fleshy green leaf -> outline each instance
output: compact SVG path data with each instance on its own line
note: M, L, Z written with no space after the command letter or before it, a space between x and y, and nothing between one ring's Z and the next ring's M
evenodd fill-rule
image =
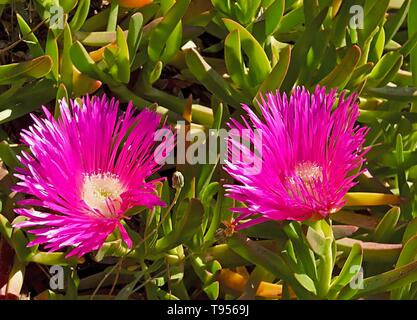
M248 57L249 63L249 75L254 84L259 84L264 80L271 70L270 62L266 54L261 46L253 36L243 27L239 24L232 20L228 19L223 19L223 21L229 31L239 30L240 39L242 48Z
M364 288L358 291L355 298L358 298L369 295L383 292L401 287L409 283L417 281L417 261L408 264L394 269L371 277L364 279L363 284Z
M78 3L77 9L71 21L70 22L70 27L73 33L81 29L86 19L87 19L90 7L90 0L79 0Z
M162 20L151 32L149 38L148 53L150 60L156 62L163 55L163 51L171 34L175 29L186 11L191 0L177 0L176 2L164 16Z
M248 99L244 97L233 88L214 70L194 48L190 48L185 50L186 54L185 55L187 65L189 69L198 80L209 90L227 103L233 105L237 106L243 102L248 102Z
M155 252L164 252L179 245L187 241L194 235L195 231L201 224L204 212L204 209L200 201L196 199L187 200L188 205L182 214L182 216L179 221L175 222L173 227L173 231L167 235L157 241L155 248Z
M44 55L44 52L37 38L30 27L23 18L20 14L16 13L17 20L18 22L19 28L22 34L22 37L28 46L31 53L34 58Z
M116 36L116 41L118 48L117 60L118 72L118 78L121 82L126 83L128 83L130 78L130 73L129 50L127 42L127 41L122 29L119 27L117 27Z
M376 228L374 232L373 239L373 241L383 243L388 243L392 236L395 231L395 228L397 224L400 217L400 208L398 207L394 207L388 211L380 221Z
M139 45L141 41L143 31L142 26L143 28L143 18L142 14L138 12L132 15L129 22L129 26L127 40L127 44L129 51L130 62L131 66L135 63L134 62Z
M386 244L371 242L366 242L359 240L347 238L343 238L336 241L338 250L342 251L346 255L351 251L352 247L356 244L360 244L363 250L363 260L366 262L392 263L396 261L399 256L402 249L402 244Z
M343 59L341 61L325 78L320 81L321 85L331 88L337 87L341 90L347 84L357 65L361 56L361 51L360 47L356 46L352 46L347 52Z
M263 82L260 87L258 91L257 97L268 92L273 92L279 89L287 73L290 64L291 56L291 49L289 45L281 50L279 54L279 58L277 64L273 68L271 72Z
M343 267L338 276L335 277L332 282L330 291L336 293L351 282L357 274L359 272L362 262L363 251L361 246L359 243L355 243L352 248L343 266Z
M23 77L32 78L40 78L44 76L50 72L53 63L51 57L47 55L42 56L28 61L0 66L0 85L11 84L19 80Z

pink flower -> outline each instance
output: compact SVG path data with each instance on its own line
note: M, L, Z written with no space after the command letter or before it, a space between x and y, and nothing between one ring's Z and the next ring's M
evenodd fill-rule
M365 160L363 146L368 129L355 124L359 111L356 95L345 96L344 91L337 102L335 89L327 94L324 87L317 87L314 93L310 93L304 88L296 87L289 98L284 94L267 94L260 105L263 118L258 117L247 105L242 106L249 116L250 124L243 118L243 125L232 119L229 125L236 133L228 138L228 160L225 165L225 170L240 184L226 185L228 196L244 203L246 207L232 209L240 214L235 223L253 217L237 227L242 228L268 220L294 220L301 221L312 218L326 217L340 209L344 204L344 196L355 184L354 179L361 173L360 169ZM248 158L253 158L254 167L248 167ZM242 137L240 143L235 137ZM253 145L252 151L248 146Z
M20 159L23 166L15 176L20 179L14 191L25 193L31 196L18 204L35 208L19 208L14 211L28 219L16 225L18 227L30 227L29 232L36 236L29 246L44 244L46 249L53 251L66 247L74 247L68 256L81 255L100 248L108 236L117 228L126 244L131 248L132 242L121 222L126 211L137 206L145 206L149 208L165 205L155 193L155 181L145 182L159 167L169 148L163 143L157 146L154 137L161 120L156 113L146 110L137 113L130 102L125 113L119 116L118 102L113 99L109 101L104 97L83 98L81 105L72 100L70 108L64 100L60 105L61 117L56 121L45 107L46 119L39 119L33 115L34 125L22 133L23 142L29 147L31 153L22 152Z

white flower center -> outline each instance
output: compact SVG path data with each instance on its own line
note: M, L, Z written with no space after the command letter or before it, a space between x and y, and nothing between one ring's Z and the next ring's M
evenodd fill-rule
M124 192L123 187L117 175L107 173L103 174L99 174L85 175L82 196L85 203L92 208L99 210L103 215L110 216L112 211L120 209L121 203L121 194ZM115 210L111 210L113 206Z
M322 181L323 177L323 172L322 167L315 163L311 161L304 161L297 163L294 169L294 174L288 178L289 181L292 186L296 185L295 177L296 177L302 180L307 186L311 183L315 181Z
M310 161L302 161L295 166L295 174L302 180L307 183L310 182L317 181L321 181L323 177L323 171L321 167L315 163Z

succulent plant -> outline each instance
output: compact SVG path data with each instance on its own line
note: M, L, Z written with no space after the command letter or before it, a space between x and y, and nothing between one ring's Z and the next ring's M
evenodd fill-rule
M387 299L417 299L417 178L417 76L417 0L250 0L148 0L142 1L38 0L30 1L0 1L0 16L5 23L0 29L0 266L9 275L0 279L0 296L19 298L28 293L38 299L100 298L103 293L114 299L227 299L368 299L376 297ZM313 91L317 85L358 95L359 110L358 125L370 128L365 140L366 160L356 185L345 195L343 208L323 219L315 221L267 221L238 231L232 208L245 208L245 203L229 197L224 187L235 182L223 169L218 150L214 150L214 163L169 163L154 175L156 179L173 176L173 180L161 179L156 186L157 195L167 207L134 208L126 213L125 227L133 243L130 249L115 230L100 249L81 257L66 257L67 251L48 252L41 246L27 247L34 236L14 226L24 219L13 211L25 196L13 189L22 166L19 156L31 150L19 140L19 132L31 124L29 113L39 114L43 105L58 119L61 115L60 102L89 95L106 95L120 100L122 110L130 100L137 109L148 108L166 118L166 125L186 133L225 129L230 119L246 119L244 104L258 116L262 115L259 104L266 93L278 91L289 96L296 85ZM64 289L27 292L23 288L24 273L33 272L34 263L46 268L57 265L64 267L67 285ZM197 148L205 142L187 142Z

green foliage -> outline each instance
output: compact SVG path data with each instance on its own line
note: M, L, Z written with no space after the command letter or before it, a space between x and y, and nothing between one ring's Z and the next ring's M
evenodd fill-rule
M393 299L417 299L417 293L417 107L417 1L363 0L359 1L223 0L160 0L139 8L122 8L116 2L94 14L89 0L47 1L36 0L35 7L41 29L29 20L24 3L16 3L16 27L27 58L16 61L3 60L1 48L0 83L0 205L0 236L14 250L13 274L23 274L30 263L65 266L69 285L65 294L46 290L37 297L46 299L95 298L100 287L107 288L110 296L116 299L135 298L138 291L150 299L191 299L196 298L351 299L389 296ZM187 126L200 125L203 129L224 128L228 119L242 114L241 103L252 105L257 113L256 101L266 92L278 90L289 93L296 84L312 89L318 84L359 95L361 114L358 122L371 128L367 138L367 172L362 174L353 190L356 202L326 220L302 223L264 223L236 233L233 228L231 208L237 204L225 196L223 184L229 182L219 164L177 166L186 179L183 188L171 188L167 182L159 186L159 195L168 204L168 208L135 208L126 215L140 221L141 227L125 226L134 242L132 250L126 247L116 230L96 254L88 258L98 264L113 263L108 268L80 280L74 267L84 265L84 259L65 259L65 252L47 253L36 247L26 247L31 237L11 225L16 220L12 209L21 196L12 192L15 169L20 165L16 155L23 149L12 129L43 105L55 109L55 117L59 116L59 100L103 93L118 97L122 102L132 101L137 108L151 107L167 117L167 121L187 120ZM52 16L50 8L63 5L63 28L47 29ZM357 3L363 8L363 28L354 28L351 7ZM265 282L276 290L272 297L261 293ZM9 1L0 1L0 16L11 6ZM397 202L382 202L387 196L397 198ZM117 293L112 288L114 283L120 284ZM228 277L231 271L237 277ZM243 283L234 283L238 277Z

